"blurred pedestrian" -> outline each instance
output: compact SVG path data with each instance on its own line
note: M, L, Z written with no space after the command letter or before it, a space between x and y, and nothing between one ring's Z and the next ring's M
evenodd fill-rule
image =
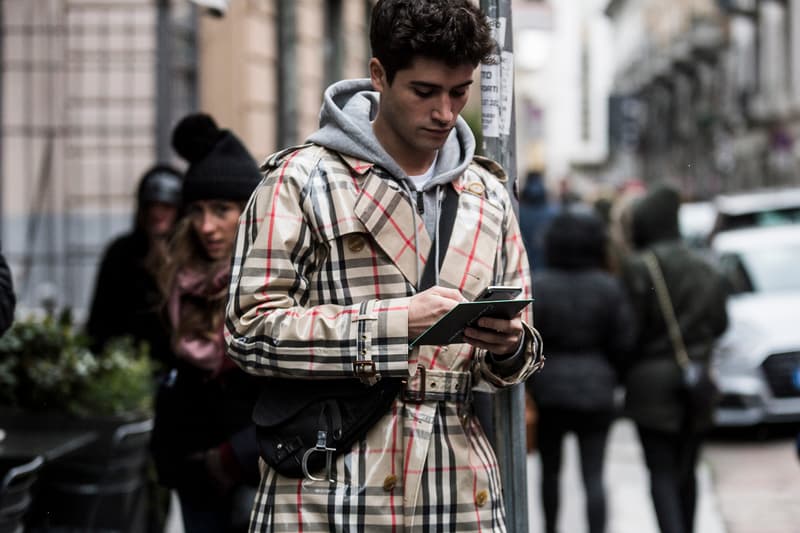
M556 533L560 495L559 482L564 437L569 433L575 433L579 444L581 469L586 497L586 511L590 533L603 533L606 526L606 503L603 470L608 433L615 416L615 389L618 383L617 370L632 347L635 338L632 311L621 283L608 272L607 249L608 239L604 222L589 206L573 204L553 218L543 238L548 260L548 267L534 275L535 298L534 309L538 329L546 340L548 357L545 370L527 382L538 408L537 442L541 461L541 493L546 533Z
M238 138L231 131L219 129L211 116L195 113L182 119L173 132L173 148L189 162L182 189L186 215L179 223L169 248L168 259L160 277L170 325L175 364L159 389L156 403L155 426L151 445L161 482L177 490L187 533L237 531L246 529L247 517L233 516L242 498L249 511L258 478L258 454L251 414L257 393L254 378L244 373L225 354L223 324L229 279L231 254L242 208L261 177L256 163Z
M529 263L532 273L544 268L546 264L546 256L544 252L544 235L551 220L558 213L558 206L549 200L546 188L541 174L532 170L527 176L525 184L520 197L519 206L520 229L527 253Z
M111 339L123 336L131 336L137 342L143 341L148 344L151 356L162 365L169 365L171 353L167 328L159 313L161 299L156 278L156 272L165 259L166 243L175 228L181 203L181 173L168 165L156 165L146 171L139 181L136 199L137 203L133 227L131 231L117 238L107 247L100 265L94 289L94 293L85 332L90 336L92 350L99 354Z
M687 247L681 239L678 224L679 192L670 186L658 185L636 201L632 207L631 234L635 253L627 258L623 267L623 277L638 321L636 345L626 377L626 411L636 424L650 475L651 493L661 533L691 533L694 529L696 498L695 471L704 432L710 428L714 397L711 393L700 403L694 404L684 382L680 353L685 353L690 362L699 362L707 375L712 346L727 327L726 301L723 277L705 260ZM676 344L685 345L685 350L679 349ZM666 288L661 297L659 287Z
M13 322L16 303L16 296L14 291L12 275L8 264L4 255L0 251L0 335L4 334L9 328Z

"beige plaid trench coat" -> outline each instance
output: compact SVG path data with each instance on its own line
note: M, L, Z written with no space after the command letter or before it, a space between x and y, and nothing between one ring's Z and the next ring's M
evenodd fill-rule
M421 218L399 186L379 167L312 144L275 153L264 164L265 177L243 212L235 246L226 328L229 355L246 371L256 375L295 377L353 377L356 353L371 360L382 376L419 378L418 365L435 371L471 373L473 386L500 388L521 382L536 369L541 348L536 331L529 325L522 368L509 377L497 374L483 352L463 343L443 347L425 346L409 351L407 325L408 302L431 246ZM284 478L262 462L262 478L251 519L252 531L505 531L504 505L496 457L477 419L461 403L446 401L407 402L400 396L391 409L348 453L339 456L334 467L335 483ZM531 292L526 255L501 168L494 162L477 158L453 185L459 195L459 206L450 243L441 267L440 285L457 288L470 300L490 284L523 285L527 297Z

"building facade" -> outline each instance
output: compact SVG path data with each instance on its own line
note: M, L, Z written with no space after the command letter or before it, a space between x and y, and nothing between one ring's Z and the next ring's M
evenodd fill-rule
M368 53L368 16L373 0L228 0L222 17L209 15L202 1L178 0L1 0L0 5L0 234L3 252L10 261L21 312L43 306L70 307L79 321L84 317L93 288L96 269L106 244L132 226L136 184L144 170L158 161L182 165L168 145L172 126L189 111L203 110L241 137L257 160L281 147L299 143L315 129L323 90L334 78L366 76Z
M703 200L721 192L798 183L798 116L800 96L800 2L793 0L715 0L647 1L612 0L605 9L613 28L615 58L614 83L610 98L611 144L608 172L618 180L637 178L647 181L668 180L681 184L687 197Z

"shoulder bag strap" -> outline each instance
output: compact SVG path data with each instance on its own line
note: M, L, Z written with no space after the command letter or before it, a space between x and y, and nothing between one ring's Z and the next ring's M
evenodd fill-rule
M433 259L437 249L435 242L432 243L430 254L424 268L420 283L419 292L431 287L435 284L436 275L435 266L438 263L441 267L451 236L458 207L459 197L452 184L445 185L445 194L442 203L439 224L439 243L438 247L439 253L438 262Z
M678 364L683 368L689 366L689 358L671 300L664 277L656 256L652 251L647 251L643 254L643 258L652 279L661 310L668 327L668 331Z

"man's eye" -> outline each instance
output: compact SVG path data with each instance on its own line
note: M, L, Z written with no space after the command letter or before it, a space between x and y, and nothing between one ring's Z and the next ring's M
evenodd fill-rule
M452 91L451 93L451 97L456 98L460 98L464 97L467 93L467 91L465 90L460 90L456 91Z
M415 94L419 97L425 98L431 96L434 92L430 90L414 89L414 90Z

